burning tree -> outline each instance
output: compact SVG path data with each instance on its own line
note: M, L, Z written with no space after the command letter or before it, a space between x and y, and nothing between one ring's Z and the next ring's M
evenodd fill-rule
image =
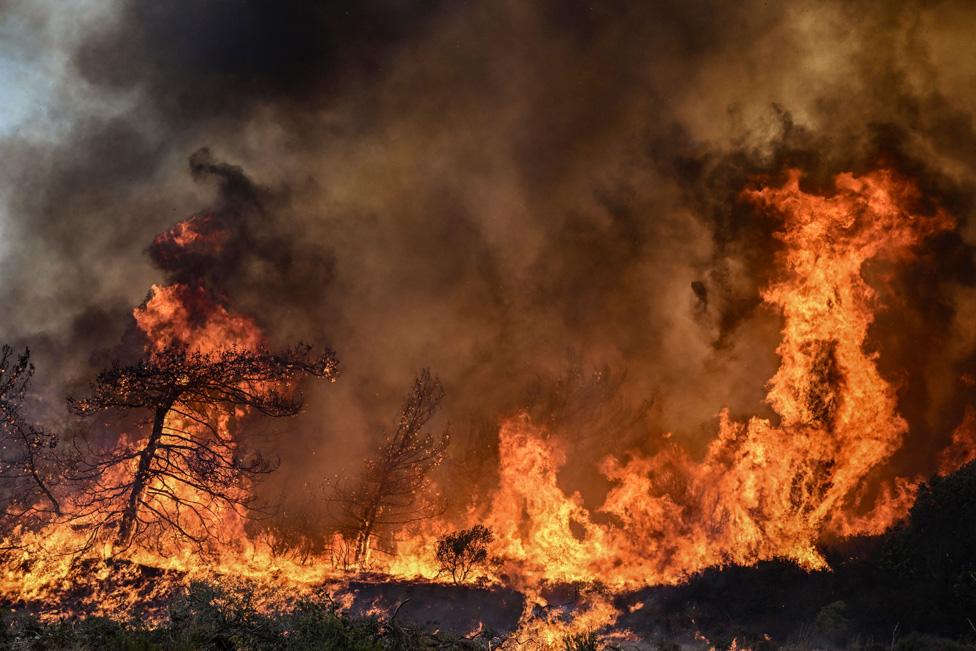
M426 498L430 482L429 475L442 461L450 439L449 431L445 430L438 437L423 431L445 394L441 382L425 369L419 374L405 400L393 431L366 462L361 477L351 488L336 485L334 499L341 506L345 531L355 538L353 562L361 567L367 560L372 539L380 529L404 525L436 515L436 506Z
M158 546L166 530L198 544L211 539L211 528L228 510L245 513L251 501L246 481L276 466L259 455L243 455L229 432L230 418L243 416L248 408L273 417L295 416L303 405L302 396L293 390L294 380L303 375L333 379L338 365L331 351L315 357L308 346L300 346L280 354L234 348L204 355L174 344L130 366L117 365L100 373L92 384L90 397L68 400L73 413L88 417L108 409L150 410L152 427L148 437L133 445L124 441L112 451L98 453L85 462L88 479L94 480L75 518L90 528L92 542L103 529L117 528L114 538L115 547L126 548L136 541Z
M22 413L25 394L34 372L29 349L18 355L7 345L0 347L0 479L3 489L0 505L0 524L5 532L34 515L46 513L60 514L61 507L50 486L56 481L58 467L54 460L53 451L57 443L57 436L44 431L29 423Z

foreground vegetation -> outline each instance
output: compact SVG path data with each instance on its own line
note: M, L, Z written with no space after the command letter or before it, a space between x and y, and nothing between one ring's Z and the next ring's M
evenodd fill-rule
M57 649L134 651L141 650L212 650L216 651L272 649L291 650L330 650L369 651L432 649L464 650L486 648L479 640L468 640L430 632L392 619L354 618L343 615L329 599L299 601L286 611L269 613L261 611L253 602L253 593L241 584L217 585L199 582L194 584L171 605L168 621L159 626L152 627L138 621L119 622L99 617L76 618L53 622L41 622L36 614L25 612L5 613L0 632L0 649L53 650Z

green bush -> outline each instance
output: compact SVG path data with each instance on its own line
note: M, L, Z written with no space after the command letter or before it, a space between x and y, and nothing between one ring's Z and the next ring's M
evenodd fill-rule
M847 604L843 601L839 600L830 603L820 609L815 620L815 627L818 632L835 644L839 644L847 639L851 631L851 623L847 614Z
M976 463L971 463L955 473L944 477L936 477L921 488L907 520L887 537L877 568L887 590L885 606L896 614L903 629L946 635L969 635L973 633L971 620L976 602Z

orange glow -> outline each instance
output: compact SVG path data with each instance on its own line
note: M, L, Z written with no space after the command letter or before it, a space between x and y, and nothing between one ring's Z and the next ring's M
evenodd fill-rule
M153 240L152 247L153 256L157 263L165 269L178 265L179 261L190 256L198 259L216 256L224 251L228 238L228 233L212 215L205 214L191 217L178 223L169 230L156 236Z
M966 407L962 423L953 431L950 444L939 456L939 474L949 474L976 459L976 410L970 405Z

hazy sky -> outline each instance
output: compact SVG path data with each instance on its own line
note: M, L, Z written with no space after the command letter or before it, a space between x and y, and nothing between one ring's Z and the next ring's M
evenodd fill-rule
M0 0L0 138L25 139L36 141L58 140L75 120L93 110L99 102L97 94L89 93L73 84L72 51L78 41L96 24L113 13L113 0ZM0 185L0 256L7 247L4 227L9 219L6 188ZM0 161L0 168L17 163ZM63 92L69 87L74 90L69 93Z
M63 22L71 16L85 15L85 8L93 4L90 0L65 0L55 13L51 3L42 0L31 5L9 2L0 3L0 133L22 133L31 126L37 128L58 101L57 88L60 78L66 73L65 64L70 52L64 49L66 33Z

